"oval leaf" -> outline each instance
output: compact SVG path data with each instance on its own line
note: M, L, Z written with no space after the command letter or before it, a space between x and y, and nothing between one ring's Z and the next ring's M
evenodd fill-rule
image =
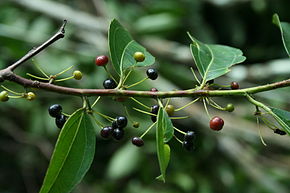
M145 48L139 44L134 40L132 38L128 31L116 20L114 19L111 23L110 25L108 37L110 52L111 59L114 67L117 73L121 75L123 71L130 67L135 66L146 66L154 64L155 60L155 58L148 52L147 52ZM145 61L136 63L135 59L133 57L134 53L138 51L142 52L145 54Z
M167 130L168 124L168 119L171 124L172 128L173 128L172 124L167 114L164 110L163 108L160 108L158 112L157 119L156 137L156 141L157 153L159 164L161 175L156 178L165 182L165 179L166 169L168 165L170 158L170 149L169 145L164 143L165 139L165 131ZM172 135L171 138L173 135L172 133Z
M192 40L193 42L190 46L191 52L196 65L199 71L199 72L203 78L203 83L210 80L214 79L223 75L230 71L229 68L235 64L241 63L242 62L246 59L243 55L242 51L236 48L228 47L230 46L205 44L199 41L194 38L189 34L188 34Z
M270 108L274 114L274 117L276 120L285 131L290 135L290 112L284 110L271 107Z
M58 138L44 181L40 191L40 193L67 193L71 192L75 185L79 183L86 173L90 166L93 160L95 149L96 135L92 124L89 116L84 109L80 109L73 113L70 117L66 122Z
M278 15L279 14L274 14L272 20L274 24L278 26L281 32L282 39L284 47L289 57L290 57L290 23L282 22L281 23Z

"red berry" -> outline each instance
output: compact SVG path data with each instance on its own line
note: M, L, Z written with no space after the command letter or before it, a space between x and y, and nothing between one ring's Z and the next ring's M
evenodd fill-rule
M217 116L216 116L211 119L209 124L211 129L217 131L221 130L223 127L224 123L223 119Z
M149 91L154 92L158 92L158 89L156 88L151 88L151 90Z
M236 90L234 89L239 89L239 85L238 82L231 82L231 89Z
M140 147L144 145L144 142L141 138L137 137L133 137L132 140L132 144L137 145L135 146Z
M95 62L97 66L105 66L108 62L108 57L104 55L103 55L96 57Z

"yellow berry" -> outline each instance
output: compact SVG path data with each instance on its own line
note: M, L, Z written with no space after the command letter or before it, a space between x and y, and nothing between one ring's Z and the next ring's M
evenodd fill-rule
M79 70L75 71L74 70L73 75L74 79L79 80L83 79L82 78L82 74L81 71L77 71Z
M32 92L28 92L26 95L26 99L30 101L34 100L36 97L36 95Z
M145 56L144 53L140 52L135 52L133 58L134 56L134 59L138 62L143 62L145 60Z
M169 116L173 116L175 108L173 105L167 105L165 109L167 113Z
M8 92L6 91L2 91L0 94L0 101L5 102L9 100Z

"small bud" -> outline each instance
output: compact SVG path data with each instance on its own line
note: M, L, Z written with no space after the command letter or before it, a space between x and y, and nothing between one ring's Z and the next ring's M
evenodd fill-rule
M2 91L0 94L0 101L5 102L9 100L8 92L6 91Z
M77 70L78 71L74 71L73 74L74 79L79 80L83 79L82 78L82 72Z
M143 62L145 60L145 56L144 53L140 52L135 52L133 58L134 56L134 59L138 62Z
M26 95L26 99L30 101L34 100L36 97L36 95L32 92L28 92Z
M233 104L229 103L229 105L228 103L225 109L225 110L229 112L233 112L234 110L235 109Z

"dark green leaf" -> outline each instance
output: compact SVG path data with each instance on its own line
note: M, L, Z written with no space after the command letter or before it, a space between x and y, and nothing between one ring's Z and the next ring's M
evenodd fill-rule
M156 138L157 153L159 164L161 175L156 179L159 179L165 182L165 179L166 169L168 165L170 158L170 146L164 143L165 139L165 132L168 126L168 120L167 122L168 116L166 112L165 112L163 108L160 108L158 112L157 119ZM170 119L169 120L171 123Z
M75 185L77 185L85 175L91 164L94 156L95 148L95 143L96 137L94 129L89 116L84 109L80 109L73 113L70 117L65 124L60 134L55 147L44 181L40 191L40 193L67 193L71 192Z
M123 71L128 68L134 66L146 66L151 65L155 62L155 58L148 52L147 52L145 48L139 44L134 40L132 38L128 31L116 20L115 19L111 22L109 32L109 38L108 36L110 51L111 59L115 70L116 70L118 74L122 74ZM136 63L135 59L133 57L134 53L138 51L143 52L145 55L145 61Z
M274 117L276 120L286 132L290 135L290 112L284 110L271 107L270 108L274 114Z
M230 71L229 69L232 65L237 64L242 62L246 59L243 55L242 51L238 49L227 46L221 45L217 45L205 44L197 40L191 36L189 35L193 42L190 46L192 55L199 71L199 72L203 78L203 82L214 79L223 75Z
M278 26L281 32L282 39L284 47L289 57L290 57L290 23L282 22L281 23L278 15L279 14L274 14L272 20L274 24Z

